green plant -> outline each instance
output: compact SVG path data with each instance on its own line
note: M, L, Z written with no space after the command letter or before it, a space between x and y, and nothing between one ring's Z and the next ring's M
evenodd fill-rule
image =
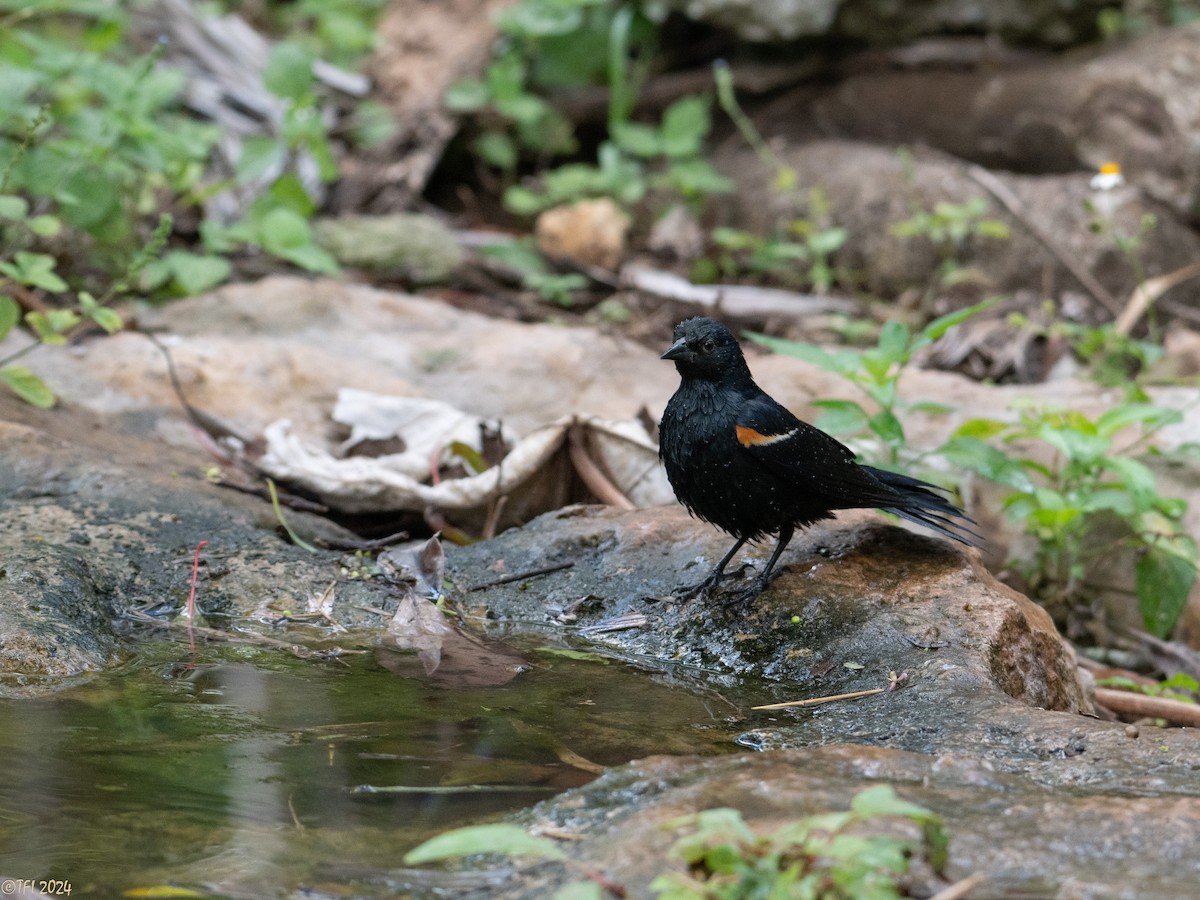
M586 288L590 283L586 277L577 273L559 273L554 271L538 251L531 239L521 239L513 241L486 246L481 249L482 253L514 271L521 279L522 287L536 293L541 300L566 308L574 306L574 292Z
M1200 19L1200 5L1192 0L1157 0L1152 3L1125 3L1100 10L1097 14L1097 27L1103 37L1113 39L1137 36L1159 28L1184 24Z
M924 808L899 798L890 785L880 784L861 791L852 799L849 811L815 815L786 824L762 838L750 830L736 809L714 809L668 821L665 828L696 828L695 832L679 839L671 851L690 866L689 876L673 873L660 876L649 887L664 900L736 900L755 898L789 898L821 900L884 900L901 897L897 882L908 871L912 857L923 855L935 872L941 873L947 861L948 838L938 816ZM490 853L559 862L570 868L580 868L550 839L530 835L514 824L496 823L454 829L430 839L404 855L404 864L413 865ZM882 819L906 819L920 828L921 838L882 834L861 834L862 827ZM554 893L557 900L601 897L600 888L595 882L574 881Z
M128 24L120 4L65 3L39 8L3 0L0 11L0 79L7 87L0 97L0 192L23 200L27 211L19 217L6 216L0 228L0 256L53 250L59 275L66 281L99 294L106 280L125 272L139 254L162 209L192 205L205 162L217 140L217 130L183 113L177 100L187 80L183 73L158 66L161 49L136 57L121 43Z
M1093 380L1106 387L1119 387L1125 389L1129 399L1141 401L1147 399L1137 380L1156 362L1163 357L1164 350L1161 344L1151 341L1141 340L1118 333L1111 323L1095 326L1063 321L1055 321L1040 331L1048 338L1065 340L1075 355L1086 365ZM1016 312L1009 317L1009 321L1018 328L1030 325L1028 317Z
M264 11L271 16L274 33L294 35L297 40L319 57L339 66L352 67L377 45L379 39L376 24L380 14L386 5L386 0L298 0L287 3L267 3ZM242 4L228 3L228 7L235 13Z
M706 196L728 190L731 184L699 155L711 125L707 99L699 97L685 97L668 106L659 125L629 122L610 122L610 140L600 145L597 165L581 163L569 164L544 174L537 186L512 185L504 194L504 203L509 210L520 215L531 215L556 205L590 197L606 196L627 207L635 204L654 191L695 205Z
M571 154L578 148L571 123L542 96L549 89L587 86L601 83L608 64L607 44L619 10L626 8L624 4L611 4L590 0L523 0L496 15L496 24L501 38L482 79L457 82L447 92L444 103L453 111L476 114L484 128L473 147L485 162L511 174L515 170L523 148L541 155Z
M908 872L912 857L923 855L935 871L941 872L946 864L948 839L939 817L924 808L899 798L890 785L880 784L861 791L852 799L849 811L818 814L785 824L762 836L751 830L737 810L725 808L708 810L673 820L667 827L696 829L678 840L671 853L686 862L689 872L661 875L650 886L662 900L740 900L754 898L790 898L819 900L880 900L903 897L899 881ZM882 818L906 819L920 827L921 838L863 833L862 826Z
M107 291L98 299L85 289L72 293L67 284L56 274L54 257L18 250L11 262L0 261L0 324L0 341L22 320L20 305L4 292L14 286L33 288L55 295L60 302L58 307L27 312L23 319L37 339L0 360L0 381L27 403L40 408L49 408L57 401L54 393L42 380L24 366L14 365L15 361L40 346L64 344L70 334L87 321L111 334L123 327L121 317L107 305L116 297L128 291L132 282L143 268L162 251L171 228L171 217L163 215L147 246L130 261L124 275L111 283ZM21 199L0 194L0 205L19 212L20 204L12 201Z
M899 397L897 389L901 374L916 352L940 338L945 332L991 306L995 301L989 300L937 318L915 333L899 321L888 321L881 329L876 346L863 350L849 348L830 351L815 345L773 338L759 334L749 334L750 339L783 354L799 358L844 378L865 394L877 408L873 413L855 400L824 400L813 403L823 411L814 424L834 434L873 433L886 449L880 463L893 466L899 463L907 440L897 411L945 412L948 408L941 404L927 402L907 403Z
M510 185L503 198L507 209L519 215L532 215L555 205L604 195L627 207L637 203L654 190L695 203L708 194L728 189L728 183L699 154L711 125L706 98L686 97L669 106L658 125L631 121L636 99L653 57L661 13L651 17L643 6L629 2L609 3L598 0L523 0L497 14L497 26L503 38L482 79L459 82L451 87L444 99L449 110L474 114L482 129L472 146L484 161L512 177L525 150L542 157L574 154L580 149L573 125L545 98L550 91L606 84L609 91L607 138L598 147L596 164L575 162L550 170L528 185Z
M973 198L962 203L939 201L930 209L916 209L908 219L892 224L890 230L894 235L910 238L925 238L932 244L938 257L937 280L942 287L949 287L977 277L974 272L962 266L960 259L969 241L974 238L1009 239L1011 232L1004 222L986 217L988 203L982 198Z
M986 419L973 419L960 426L940 452L950 462L970 469L1012 490L1004 502L1008 516L1036 540L1036 553L1023 571L1036 598L1047 604L1076 608L1088 595L1086 577L1090 564L1115 549L1089 540L1104 517L1116 516L1129 532L1118 541L1132 547L1138 556L1135 575L1138 604L1146 630L1162 637L1169 633L1181 613L1196 575L1197 544L1181 527L1186 501L1160 495L1153 472L1137 458L1157 431L1182 419L1180 412L1143 403L1125 402L1092 419L1077 411L1026 408L1015 423ZM1138 436L1119 445L1117 438L1136 427Z
M838 227L819 229L806 219L796 219L789 225L787 237L779 238L764 237L736 229L720 227L714 229L711 238L716 251L714 259L709 260L713 275L727 279L737 278L747 273L763 276L784 284L794 281L824 293L833 285L834 273L830 258L846 242L848 230ZM701 269L700 275L710 274ZM698 280L715 280L702 277Z

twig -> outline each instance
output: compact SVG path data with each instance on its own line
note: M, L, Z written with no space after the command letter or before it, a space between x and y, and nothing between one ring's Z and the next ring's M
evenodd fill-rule
M1114 332L1121 336L1127 336L1153 303L1163 294L1178 284L1200 275L1200 261L1177 269L1161 276L1145 280L1138 285L1131 294L1124 308L1114 323Z
M771 710L787 708L812 706L835 701L853 699L884 693L888 690L887 687L847 693L803 700L792 701L751 707L752 710Z
M1150 718L1163 718L1174 724L1192 727L1200 727L1200 705L1182 702L1161 697L1152 697L1128 691L1099 687L1095 687L1095 698L1097 702L1113 712L1122 715Z
M409 538L409 532L401 531L381 538L371 539L345 539L329 537L314 537L313 542L318 545L328 549L343 551L369 551L385 549Z
M933 895L929 900L959 900L966 897L968 893L987 879L986 873L976 873L950 885Z
M148 332L141 332L162 354L165 360L170 382L177 399L184 412L196 427L208 434L213 438L231 437L246 445L253 443L253 437L243 432L238 431L235 427L215 416L193 406L187 399L176 370L170 350L152 334Z
M532 578L560 571L575 566L574 560L561 563L555 564L532 570L504 576L497 579L474 586L468 589L469 593Z
M759 318L771 316L786 316L792 319L832 312L850 312L856 307L856 302L847 298L798 293L784 289L732 284L697 285L669 271L654 268L638 263L629 263L620 272L622 284L634 290L654 296L723 312L729 315L750 318Z
M1119 316L1123 310L1120 302L1083 266L1079 263L1050 235L1029 218L1021 201L995 175L980 166L972 164L965 167L965 173L986 190L1069 271L1090 294L1114 316Z
M280 504L292 509L311 512L321 515L326 515L330 511L327 506L287 492L283 491L277 493ZM263 485L244 485L222 477L210 482L216 486L257 497L270 501L270 491ZM350 547L332 549L358 549Z
M635 506L609 479L590 456L585 445L583 429L579 424L572 424L568 430L568 450L570 459L576 471L587 487L602 503L626 510L633 510Z

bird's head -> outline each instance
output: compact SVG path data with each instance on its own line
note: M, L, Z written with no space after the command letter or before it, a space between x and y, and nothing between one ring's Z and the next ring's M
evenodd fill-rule
M705 317L695 317L683 321L676 326L673 335L674 341L661 358L674 361L677 369L683 377L718 381L750 375L738 342L732 332L723 324Z

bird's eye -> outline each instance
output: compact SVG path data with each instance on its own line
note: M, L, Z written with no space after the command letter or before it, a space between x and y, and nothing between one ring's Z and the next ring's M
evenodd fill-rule
M705 339L701 345L701 350L706 353L711 353L715 348L715 342L711 339Z

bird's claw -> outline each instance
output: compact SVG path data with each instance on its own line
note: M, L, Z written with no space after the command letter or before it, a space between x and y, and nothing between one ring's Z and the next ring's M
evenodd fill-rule
M749 608L752 604L761 594L766 589L767 585L762 579L756 579L752 584L736 592L731 596L722 600L721 605L723 609L733 611L743 611Z
M706 600L711 590L723 581L741 576L748 569L752 568L751 563L744 563L732 572L713 572L701 582L689 588L678 588L671 595L680 602L690 601L698 597Z

